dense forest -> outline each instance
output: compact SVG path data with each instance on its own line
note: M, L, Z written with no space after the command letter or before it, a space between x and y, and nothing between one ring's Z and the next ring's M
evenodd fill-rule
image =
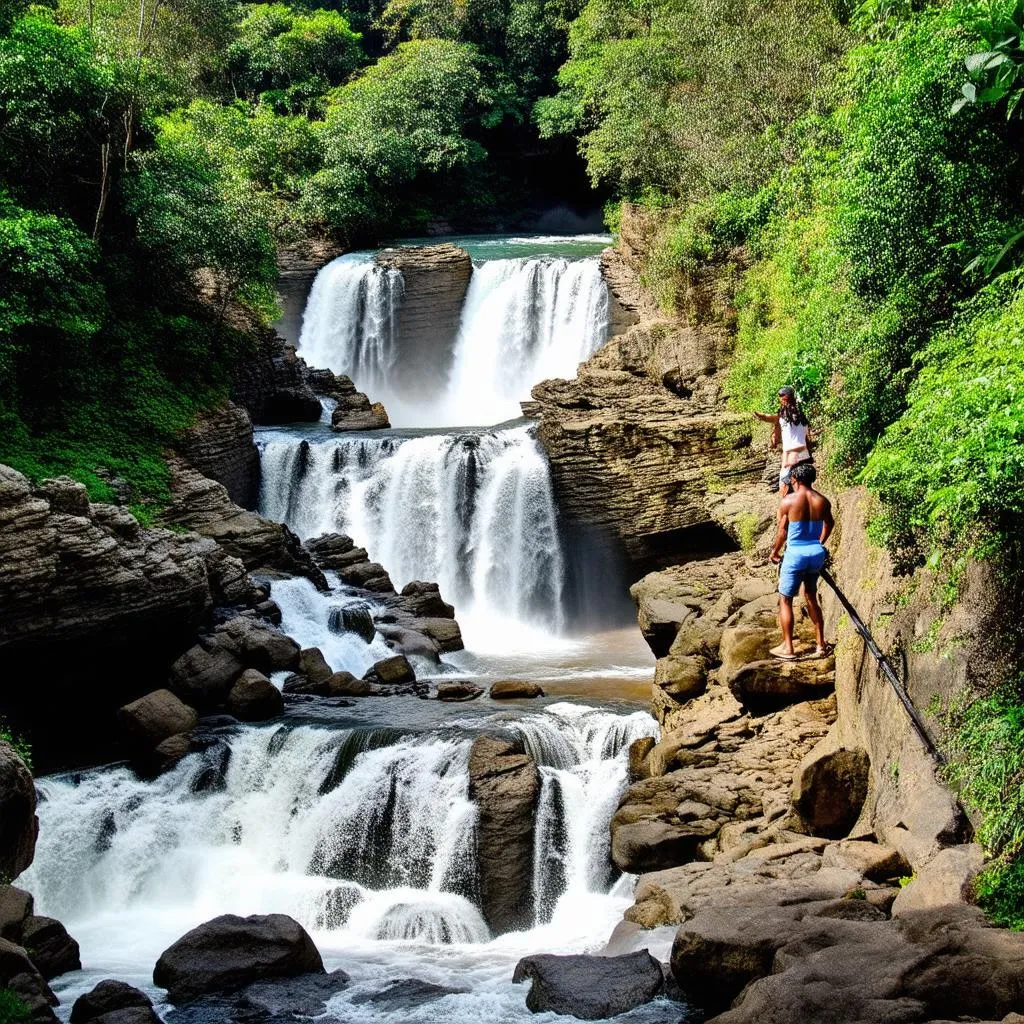
M438 0L237 3L232 0L59 0L49 7L2 0L0 33L0 459L34 478L70 472L101 500L120 477L141 520L154 516L167 492L161 449L202 409L223 397L251 339L227 309L245 307L255 321L273 321L277 251L310 235L329 235L349 246L422 231L436 218L466 229L487 227L494 211L532 202L526 162L541 153L567 169L566 151L577 150L614 231L625 215L652 225L645 277L668 311L683 309L690 285L713 274L731 283L737 343L730 388L738 408L767 408L780 384L794 382L821 432L834 481L863 481L877 500L873 529L903 566L932 565L951 604L970 560L988 557L1016 573L1024 496L1024 134L1024 4L1001 0L863 0ZM986 812L983 840L1004 858L986 876L988 907L1002 920L1024 924L1024 870L1016 866L1024 831L1021 783L1024 716L1016 682L969 708L949 710L960 746L952 774L968 802Z

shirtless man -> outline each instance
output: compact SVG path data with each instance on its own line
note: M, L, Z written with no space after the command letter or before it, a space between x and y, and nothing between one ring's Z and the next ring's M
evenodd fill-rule
M777 533L770 556L772 563L781 563L779 582L779 623L784 642L770 651L774 657L787 661L796 660L793 645L793 600L802 588L809 615L815 630L816 644L815 657L823 657L827 652L824 637L822 612L817 599L817 581L826 559L824 544L835 525L829 500L813 488L816 472L814 465L804 461L791 469L791 483L795 491L781 500ZM781 553L785 544L785 558Z

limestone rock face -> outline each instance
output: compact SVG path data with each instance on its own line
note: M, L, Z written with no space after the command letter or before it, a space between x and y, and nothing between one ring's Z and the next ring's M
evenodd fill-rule
M469 760L470 798L478 805L479 815L477 861L479 866L482 910L489 927L496 934L528 927L532 921L532 863L536 806L540 791L540 775L536 764L518 742L484 735L474 741Z
M0 739L0 874L8 878L15 878L31 864L34 854L38 828L38 820L35 815L36 795L32 777L23 761L9 744Z
M168 998L175 1003L187 1002L206 994L238 988L249 983L266 979L325 973L320 955L306 931L292 918L279 914L246 916L222 915L188 932L161 954L153 973L154 984L168 990Z
M452 342L457 333L464 300L472 272L472 262L468 252L448 243L432 246L387 249L377 255L376 265L401 271L404 281L404 296L399 317L399 335L403 358L393 372L392 386L412 396L421 395L424 382L441 381L448 372Z
M599 1020L622 1014L655 998L664 988L664 977L659 963L646 950L620 956L555 955L545 954L527 956L518 962L513 977L514 982L532 981L526 1000L527 1007L534 1013L550 1012L570 1015L587 1020Z
M169 525L183 526L215 541L230 555L236 558L248 569L274 569L307 577L322 590L327 588L325 579L299 541L287 526L266 519L234 504L224 486L206 477L179 458L170 457L168 461L171 471L171 505L161 516L161 521Z
M178 443L177 448L187 462L205 476L222 484L233 502L247 509L255 509L259 495L260 473L259 453L253 440L252 425L248 412L234 402L228 401L216 409L201 414Z

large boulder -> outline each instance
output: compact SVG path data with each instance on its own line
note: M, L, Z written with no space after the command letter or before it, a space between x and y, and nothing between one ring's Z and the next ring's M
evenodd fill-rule
M246 669L232 687L227 698L227 712L241 721L252 722L263 721L277 717L284 712L284 702L282 694L263 673L255 669Z
M108 979L100 982L90 991L78 997L73 1005L70 1017L71 1024L84 1024L123 1010L152 1011L152 1003L148 996L133 986L117 980Z
M33 914L34 906L34 899L29 892L10 885L0 885L0 938L20 944L20 939L25 921Z
M489 697L496 700L515 699L530 699L545 696L544 691L538 683L523 680L499 680L490 686Z
M867 753L861 749L829 748L831 741L826 740L824 744L811 751L800 764L795 773L792 794L793 805L809 831L815 835L834 838L846 836L858 819L867 794L870 765Z
M265 673L295 669L299 662L300 648L298 643L277 628L251 615L241 615L217 627L215 632L219 645L235 654L245 665Z
M58 1019L51 1008L59 1002L46 981L31 961L25 948L0 938L0 990L6 989L27 1008L31 1024L57 1024Z
M117 714L118 724L130 747L139 751L149 751L169 737L190 732L198 723L198 715L194 709L182 701L169 690L159 689L120 708Z
M319 648L312 647L301 650L298 663L297 674L304 676L314 685L326 684L333 673L333 670L326 660Z
M407 658L403 655L395 655L395 656L376 662L364 676L367 680L389 686L407 685L416 682L415 674Z
M224 702L234 682L246 668L236 655L223 646L208 641L202 644L196 644L184 653L171 667L171 689L185 702L202 711L211 710Z
M30 865L33 859L38 831L38 820L35 815L36 795L33 779L24 762L11 745L0 739L0 875L8 879L15 878Z
M536 764L519 742L485 735L474 740L469 759L470 797L478 806L477 861L479 867L482 911L492 932L501 933L529 927L532 922L532 871L536 805L540 791L540 775Z
M464 702L479 698L484 693L483 689L469 681L462 680L439 684L437 688L436 697L440 702Z
M29 952L30 958L37 969L48 981L67 972L82 969L78 943L69 935L61 922L53 918L42 916L29 916L23 923L20 939L20 943Z
M325 973L321 957L308 933L295 921L285 914L245 916L222 915L188 932L162 953L154 969L154 984L167 989L169 999L175 1003L188 1002L207 994L232 990L269 978Z
M664 990L664 979L660 963L644 950L620 956L558 955L543 954L525 957L518 962L513 977L514 982L533 981L526 999L527 1007L534 1013L550 1012L570 1015L587 1020L598 1020L616 1016L643 1004L658 996Z

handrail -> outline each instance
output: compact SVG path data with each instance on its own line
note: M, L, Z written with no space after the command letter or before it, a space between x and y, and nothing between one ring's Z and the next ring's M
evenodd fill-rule
M822 569L821 577L832 589L849 616L855 628L863 639L868 649L878 663L879 668L893 689L908 715L914 728L929 754L941 765L945 763L945 759L931 738L917 710L910 699L903 684L890 663L875 641L866 625L827 569Z

